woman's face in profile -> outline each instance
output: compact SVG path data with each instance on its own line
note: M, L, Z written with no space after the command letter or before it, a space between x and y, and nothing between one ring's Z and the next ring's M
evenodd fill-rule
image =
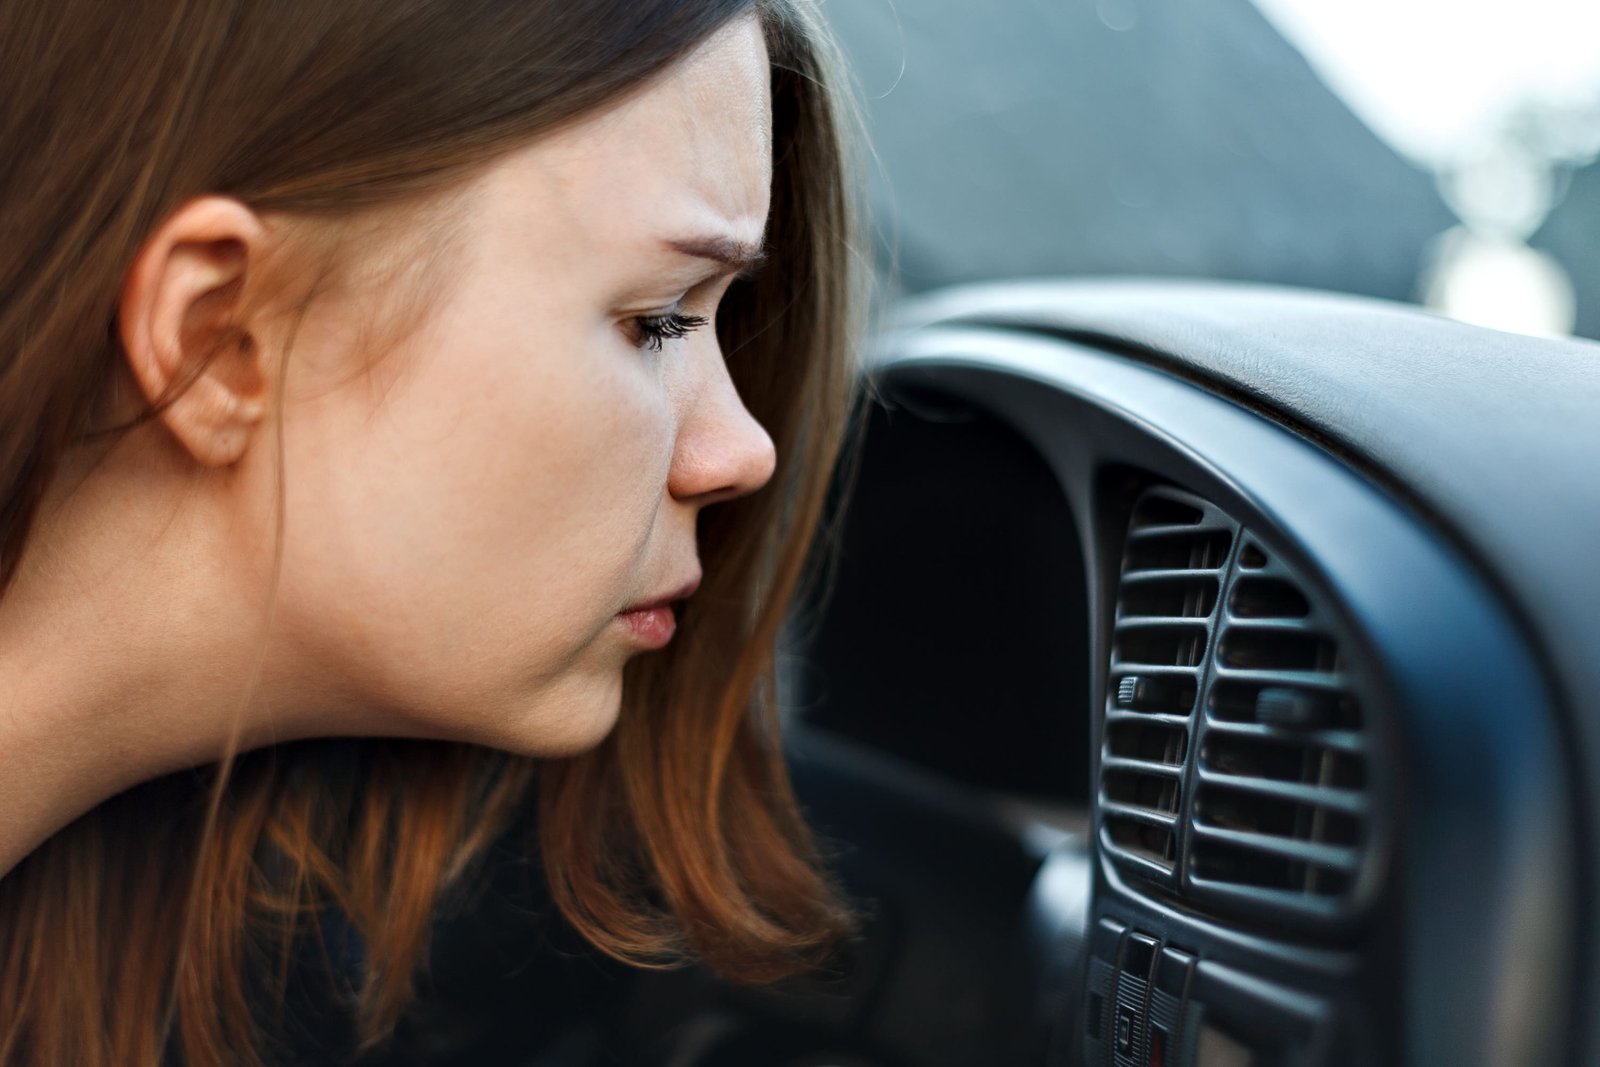
M683 593L700 575L695 533L700 508L760 488L773 472L772 442L744 409L726 372L711 320L734 273L762 244L771 180L769 69L759 23L745 16L625 100L493 163L448 210L446 247L419 261L422 322L373 358L357 355L364 332L397 294L354 286L310 307L293 343L284 411L285 552L269 669L283 671L300 707L338 708L358 718L348 732L399 733L467 740L534 754L563 754L596 744L615 723L624 662L670 636L667 613L619 613ZM325 722L297 724L307 732L329 732Z

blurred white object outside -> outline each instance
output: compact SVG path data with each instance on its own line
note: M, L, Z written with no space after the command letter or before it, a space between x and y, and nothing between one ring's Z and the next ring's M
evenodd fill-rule
M1600 154L1600 4L1587 0L1521 0L1516 5L1437 0L1253 0L1357 115L1398 151L1439 174L1441 191L1465 224L1439 238L1417 295L1429 306L1463 320L1534 334L1565 334L1572 328L1575 304L1571 282L1559 264L1524 243L1559 200L1563 175Z

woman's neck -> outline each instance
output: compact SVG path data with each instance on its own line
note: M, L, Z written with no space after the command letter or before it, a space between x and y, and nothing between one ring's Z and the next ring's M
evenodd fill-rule
M244 708L264 636L265 598L233 569L204 486L180 493L150 490L177 484L163 462L158 426L136 429L98 462L79 456L70 458L44 498L19 567L0 604L0 800L0 876L52 834L103 800L142 780L220 758L237 724L250 736L259 717Z

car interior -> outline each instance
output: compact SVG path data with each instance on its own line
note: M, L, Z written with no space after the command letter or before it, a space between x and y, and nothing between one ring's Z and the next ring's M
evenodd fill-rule
M555 1067L1252 1067L1418 1064L1586 1064L1600 1048L1587 1004L1595 957L1592 760L1600 724L1583 694L1600 691L1600 569L1592 565L1600 501L1590 482L1600 447L1600 348L1503 334L1370 299L1220 283L1036 282L958 288L907 303L873 352L860 434L839 474L834 524L818 547L822 579L790 619L781 675L792 774L802 803L860 917L860 931L824 971L763 989L726 984L700 968L632 972L593 957L540 903L537 873L513 846L496 861L494 886L456 921L413 1027L383 1062L453 1062Z

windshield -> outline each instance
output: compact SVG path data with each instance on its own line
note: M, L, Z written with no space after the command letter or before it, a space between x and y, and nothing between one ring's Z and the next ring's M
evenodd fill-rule
M1528 333L1600 333L1600 7L1563 0L1530 0L1514 9L1437 0L1196 0L1178 5L1121 0L979 5L960 0L853 0L828 9L860 81L873 148L872 200L883 259L906 292L963 282L1044 275L1145 275L1219 278L1320 288L1423 303L1459 318Z

